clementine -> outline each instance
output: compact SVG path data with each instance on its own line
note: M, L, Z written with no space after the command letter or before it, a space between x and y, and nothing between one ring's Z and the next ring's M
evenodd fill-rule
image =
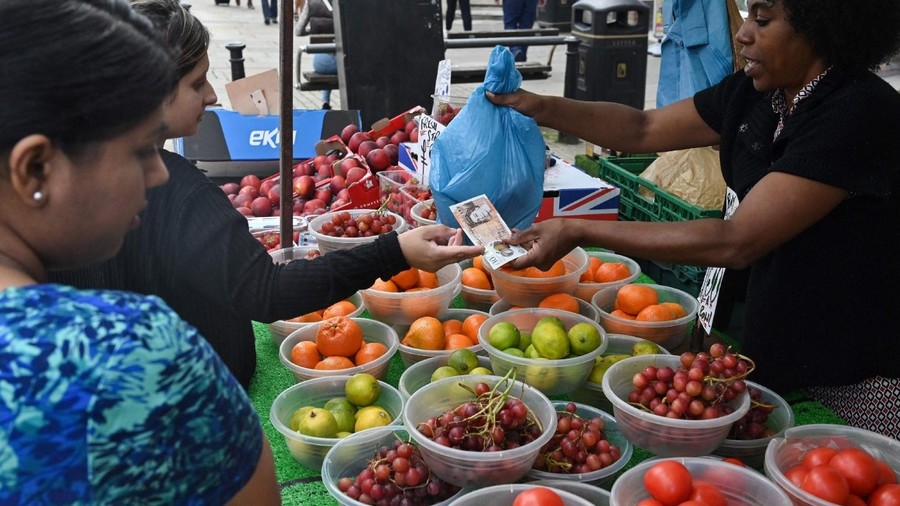
M429 289L438 288L439 284L437 274L429 272L419 269L418 272L418 281L416 287L421 288L425 288Z
M322 317L325 319L337 316L347 316L354 312L357 308L355 304L347 300L343 300L331 305L322 312Z
M414 267L411 268L396 274L390 278L399 289L400 291L404 291L414 287L419 283L419 270Z
M462 333L462 321L457 319L449 319L442 322L442 326L446 337L452 334L458 334Z
M557 260L551 267L551 268L545 271L533 266L518 270L514 270L510 269L505 272L516 276L532 278L549 278L562 276L566 274L566 270L565 266L561 260Z
M300 341L292 348L290 358L291 362L301 367L313 369L315 366L322 358L314 341Z
M321 370L340 370L355 367L354 363L349 358L341 356L331 356L323 359L315 365L314 369Z
M363 333L358 323L345 316L337 316L323 321L319 326L316 333L316 343L318 351L325 357L337 356L352 357L359 351L363 343Z
M379 278L378 277L370 288L370 289L378 291L393 292L399 292L400 290L396 284L391 280L384 280Z
M579 313L579 306L578 299L571 295L566 293L555 293L547 296L539 302L538 307L543 308L549 308L567 311L575 313Z
M287 321L297 323L305 323L318 322L322 320L322 311L312 311L314 312L307 313L303 315L286 320Z
M488 272L487 271L484 265L484 259L482 255L473 258L473 267L478 269L484 272Z
M673 319L681 318L687 316L687 313L685 309L680 303L674 302L664 302L659 304L669 309L673 315Z
M370 342L362 345L362 346L355 356L355 364L358 366L372 361L384 355L388 350L386 346L379 342Z
M461 334L452 334L446 338L445 350L453 350L461 348L466 348L477 344L471 340L467 335Z
M647 285L637 284L628 284L621 287L618 292L615 301L615 308L636 316L641 310L650 305L659 304L658 296L655 290Z
M432 350L442 350L446 344L446 339L442 324L437 318L430 316L425 316L415 319L401 342L407 346L419 349Z
M652 322L657 321L668 321L673 319L672 311L666 307L660 304L651 304L642 309L636 316L634 320L641 321L648 321Z
M617 309L616 309L611 312L610 311L610 315L620 318L628 320L635 320L635 316L629 314L624 312L624 311Z
M579 280L581 282L595 282L595 273L598 267L604 263L600 258L591 256L589 259L589 263L587 268L582 274Z
M488 290L494 289L493 288L490 281L485 272L474 267L469 267L462 271L461 283L467 287Z
M482 314L475 313L465 318L462 327L462 333L470 338L473 342L477 342L479 329L483 323L488 317Z
M598 283L603 283L621 280L628 278L631 274L631 272L626 264L621 262L606 262L598 267L594 274L594 281Z

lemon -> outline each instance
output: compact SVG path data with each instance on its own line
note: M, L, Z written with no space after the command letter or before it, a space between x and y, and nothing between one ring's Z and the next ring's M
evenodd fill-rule
M553 317L544 317L532 331L532 345L541 357L549 359L561 359L568 355L570 350L570 345L568 336L564 327L558 326L551 322L543 322L547 318L555 318Z
M431 378L431 382L434 382L443 379L459 375L459 372L455 368L448 366L441 366L436 369L432 374Z
M571 327L567 333L570 348L573 354L578 355L584 355L594 351L602 344L602 337L599 330L594 326L585 322L581 322Z
M354 431L358 432L369 428L389 425L392 420L391 415L383 408L379 406L368 406L359 410L356 415Z
M455 350L451 353L448 359L448 365L454 369L460 374L467 374L473 369L478 367L478 357L472 350L465 348Z
M514 356L519 357L525 357L525 355L523 351L518 348L514 347L511 347L504 350L503 349L503 353Z
M493 373L490 369L483 367L477 367L473 369L472 369L469 374L472 375L493 375Z
M348 401L353 404L360 407L368 406L375 402L380 395L380 384L374 376L368 373L356 373L349 378L345 385L345 395Z
M297 431L299 426L299 423L302 417L315 407L311 406L304 406L294 411L292 415L290 420L289 425L292 430Z
M333 438L337 436L338 428L337 422L332 413L323 408L313 408L306 413L299 421L297 431L305 435L324 438Z
M655 343L645 340L639 342L634 344L632 351L632 355L636 356L638 355L659 354L661 351L659 346Z

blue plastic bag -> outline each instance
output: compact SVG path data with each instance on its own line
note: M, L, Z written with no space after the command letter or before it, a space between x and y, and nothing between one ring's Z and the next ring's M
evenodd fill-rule
M459 226L448 207L481 194L487 195L510 228L525 229L532 224L537 215L543 195L543 178L546 157L544 139L535 121L511 108L495 105L486 98L485 91L497 93L511 93L519 88L523 77L515 67L513 54L504 46L496 46L490 55L484 83L474 90L465 106L436 140L432 148L429 182L437 209L439 222L454 227Z

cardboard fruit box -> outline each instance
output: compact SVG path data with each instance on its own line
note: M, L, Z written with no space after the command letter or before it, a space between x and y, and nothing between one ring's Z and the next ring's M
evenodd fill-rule
M554 157L554 164L547 168L544 175L544 194L535 223L552 218L572 218L598 220L617 220L620 194L619 188L601 179L592 177L561 159Z

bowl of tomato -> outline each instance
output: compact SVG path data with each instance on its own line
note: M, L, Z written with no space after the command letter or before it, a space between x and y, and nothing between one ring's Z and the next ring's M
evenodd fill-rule
M897 483L900 472L900 441L860 428L828 424L816 424L795 427L787 430L782 437L776 437L768 445L765 455L765 474L788 494L795 505L824 506L832 504L864 504L875 506L900 504L900 487ZM850 495L857 497L859 501L851 502Z
M593 506L593 503L571 492L558 488L531 483L522 484L504 484L487 487L467 493L450 503L450 506L482 506L486 505L495 506Z

